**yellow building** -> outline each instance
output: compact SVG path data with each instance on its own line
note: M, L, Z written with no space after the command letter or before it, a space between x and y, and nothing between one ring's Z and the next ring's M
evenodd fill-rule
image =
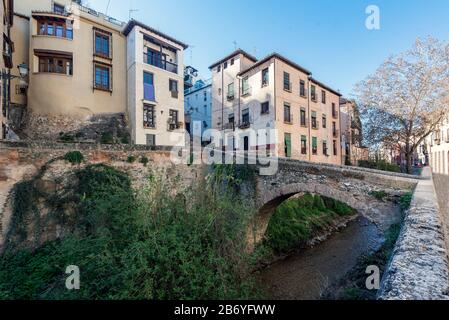
M282 157L315 162L337 164L342 164L340 134L339 103L340 93L332 89L313 78L311 72L279 54L275 53L259 61L242 50L238 50L210 66L212 73L212 127L232 134L238 128L239 136L230 138L239 140L237 144L235 140L222 142L226 145L245 150L268 149L270 153ZM250 132L262 129L275 129L277 133L276 142L262 145L250 137Z
M13 0L2 0L0 7L0 17L1 21L0 26L0 33L2 36L2 54L0 57L0 140L6 139L8 130L8 117L10 98L10 82L11 70L13 66L12 56L14 47L11 38L11 33L10 29L13 24Z
M28 91L26 95L18 89L13 99L17 105L27 104L27 112L26 135L34 137L53 138L62 132L77 131L100 115L126 114L126 78L122 75L126 74L126 38L122 33L123 23L71 1L65 0L56 1L48 0L16 0L16 17L19 22L13 29L14 39L18 45L17 62L25 58L30 70Z

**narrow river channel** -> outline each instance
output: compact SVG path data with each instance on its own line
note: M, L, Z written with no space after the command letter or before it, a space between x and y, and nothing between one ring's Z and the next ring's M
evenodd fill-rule
M272 299L295 300L317 300L328 286L335 283L346 275L357 264L359 257L379 249L384 240L383 235L374 224L365 218L359 217L345 228L331 236L324 242L313 247L299 251L285 259L277 262L259 273L258 278L267 296Z

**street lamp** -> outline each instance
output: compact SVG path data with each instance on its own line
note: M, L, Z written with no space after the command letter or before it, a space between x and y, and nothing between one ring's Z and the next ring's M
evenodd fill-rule
M19 73L21 78L25 78L28 74L29 70L28 65L24 63L18 65Z

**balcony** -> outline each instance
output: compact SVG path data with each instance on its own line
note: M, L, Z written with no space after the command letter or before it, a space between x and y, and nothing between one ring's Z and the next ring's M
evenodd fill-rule
M336 138L339 136L339 130L335 129L337 130L333 130L333 137Z
M235 95L234 92L231 92L227 94L227 101L233 101L235 99Z
M156 55L149 53L144 52L143 55L144 56L143 63L148 64L167 71L173 73L178 74L178 65L157 57Z
M304 128L308 128L309 119L306 117L304 118L303 116L300 120L300 126Z
M334 119L338 119L338 112L336 110L332 110L332 116Z
M183 123L176 120L170 119L167 122L168 127L167 130L169 131L173 131L182 128Z
M228 122L230 123L226 123L223 128L225 130L234 130L235 128L235 124L232 122Z

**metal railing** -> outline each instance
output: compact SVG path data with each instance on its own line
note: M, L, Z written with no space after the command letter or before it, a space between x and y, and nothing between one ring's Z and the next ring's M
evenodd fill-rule
M149 54L145 52L143 53L144 57L143 62L145 63L159 68L176 74L178 73L178 65L167 61L163 59L159 58L153 54Z

